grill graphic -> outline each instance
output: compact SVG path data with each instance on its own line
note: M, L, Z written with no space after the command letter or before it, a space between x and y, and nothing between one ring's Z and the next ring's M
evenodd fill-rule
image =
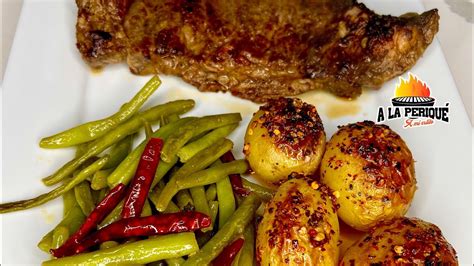
M435 99L430 97L414 96L403 96L405 97L400 97L392 98L392 102L393 106L402 106L400 107L407 106L433 106L435 102Z

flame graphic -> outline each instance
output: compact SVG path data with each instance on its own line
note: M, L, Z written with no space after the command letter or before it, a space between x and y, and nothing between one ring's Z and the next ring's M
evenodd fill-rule
M395 91L395 97L414 96L430 97L430 90L428 86L415 75L411 73L409 73L409 78L410 79L406 80L401 77L400 78L400 82L396 88Z

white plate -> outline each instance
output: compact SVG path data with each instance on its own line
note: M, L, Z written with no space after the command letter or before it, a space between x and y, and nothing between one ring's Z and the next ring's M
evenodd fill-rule
M76 10L74 1L28 1L24 3L3 85L3 147L2 198L3 202L33 197L48 190L40 181L72 157L73 150L42 150L37 145L40 138L84 121L103 117L115 111L145 83L148 78L132 76L125 65L107 67L101 74L93 74L82 61L75 47L75 32ZM470 124L438 42L435 40L425 53L423 57L411 71L428 83L438 103L450 102L450 124L439 122L432 126L413 129L403 129L400 119L387 123L407 141L415 157L418 183L418 190L409 214L437 224L458 252L461 264L468 264L471 258L471 151ZM2 215L2 247L4 264L37 264L49 257L36 247L37 242L61 219L61 200L56 200L43 206L31 210ZM191 98L196 100L197 105L192 114L200 115L223 112L240 111L244 118L241 127L232 136L236 144L235 153L241 158L242 139L245 126L258 105L225 94L201 93L189 85L174 77L163 77L163 85L147 105L165 102L172 99ZM360 109L356 114L336 118L329 116L332 106L342 104L325 93L308 93L302 97L317 106L322 117L328 137L334 133L337 125L366 119L375 120L378 106L389 106L397 80L391 80L379 91L366 92L359 100L342 107ZM367 5L381 13L401 14L410 11L423 11L422 5L416 1L406 0L402 1L370 1Z

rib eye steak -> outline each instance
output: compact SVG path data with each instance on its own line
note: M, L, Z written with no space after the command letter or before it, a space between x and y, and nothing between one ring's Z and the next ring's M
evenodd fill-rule
M386 81L402 73L412 67L433 39L438 30L439 17L436 9L420 14L411 13L399 17L375 14L363 4L350 0L262 0L258 1L242 0L76 0L78 8L77 33L77 46L85 61L92 67L102 67L108 64L126 61L133 73L141 75L160 73L176 75L204 91L228 91L237 96L259 102L275 97L293 95L315 89L325 89L339 96L352 98L358 96L363 88L378 88Z

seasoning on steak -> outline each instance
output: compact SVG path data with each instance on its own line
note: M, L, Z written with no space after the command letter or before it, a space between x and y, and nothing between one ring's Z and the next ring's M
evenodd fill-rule
M428 11L420 15L411 13L398 17L376 14L364 5L351 0L262 0L258 1L220 0L76 0L78 8L77 33L77 46L85 61L92 67L102 67L108 64L126 61L133 73L143 75L159 72L179 76L203 91L230 91L233 95L259 102L282 96L295 95L309 90L322 89L327 90L339 96L352 98L358 96L363 88L378 88L386 81L404 72L413 66L437 33L439 17L436 10Z

